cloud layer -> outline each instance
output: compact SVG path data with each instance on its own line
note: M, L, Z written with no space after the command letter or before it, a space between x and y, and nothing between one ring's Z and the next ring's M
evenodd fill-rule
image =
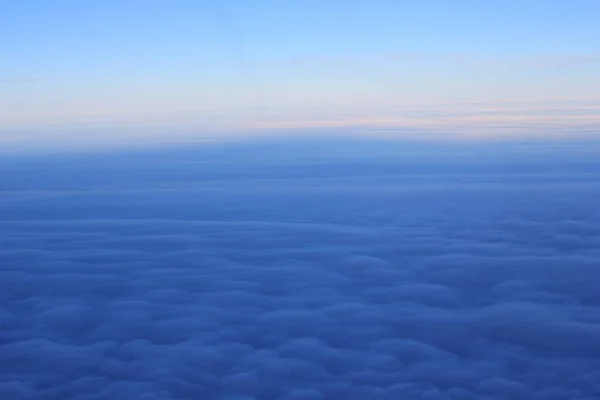
M4 221L0 227L0 399L245 399L387 399L467 400L484 399L589 400L600 397L600 279L600 211L595 203L600 187L591 174L597 165L584 162L590 148L490 151L483 153L467 149L394 149L392 158L363 144L351 148L360 155L340 146L316 149L292 144L290 150L243 147L163 155L104 156L91 161L68 159L48 161L4 160L13 177L4 181L0 209Z

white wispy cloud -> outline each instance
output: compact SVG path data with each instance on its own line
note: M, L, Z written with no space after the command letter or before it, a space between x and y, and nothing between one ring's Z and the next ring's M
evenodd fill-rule
M47 80L49 79L47 77L39 76L31 76L29 77L0 77L0 84L26 83L35 83Z
M600 53L590 54L530 54L524 55L502 54L490 55L475 53L465 53L459 52L445 53L386 52L385 53L354 55L303 55L286 60L286 63L298 66L307 66L311 65L337 67L366 65L397 64L456 63L486 66L497 66L504 67L508 66L519 67L552 68L569 68L596 64L600 64Z

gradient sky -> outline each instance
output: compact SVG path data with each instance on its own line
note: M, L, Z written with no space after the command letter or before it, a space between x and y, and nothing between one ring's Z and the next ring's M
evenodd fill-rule
M388 0L225 0L96 0L23 0L3 3L0 10L0 145L17 148L43 144L56 145L158 141L187 137L206 138L262 132L340 128L361 132L456 134L482 137L502 135L594 135L600 126L600 55L599 2L594 0L416 1Z

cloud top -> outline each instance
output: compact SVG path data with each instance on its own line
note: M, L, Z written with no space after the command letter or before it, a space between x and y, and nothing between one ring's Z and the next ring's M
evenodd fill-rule
M600 395L600 289L598 272L600 233L596 200L600 186L586 175L586 146L534 148L523 145L481 153L483 148L410 146L403 152L367 143L314 147L309 143L233 146L170 153L105 155L92 157L3 161L14 179L3 183L0 266L0 399L245 399L288 400L349 399L410 399L469 400L482 399L590 400ZM555 174L566 165L573 167L568 175ZM558 154L563 163L548 171Z

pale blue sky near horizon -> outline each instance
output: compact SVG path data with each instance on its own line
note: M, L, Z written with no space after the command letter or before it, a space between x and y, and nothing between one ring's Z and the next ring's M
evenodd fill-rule
M0 11L0 142L16 147L28 143L111 142L133 137L138 141L211 135L293 129L336 128L445 132L482 136L499 134L597 133L600 78L600 30L597 26L600 3L592 0L554 1L414 1L382 0L368 1L180 0L168 1L112 0L86 2L71 0L4 2Z

